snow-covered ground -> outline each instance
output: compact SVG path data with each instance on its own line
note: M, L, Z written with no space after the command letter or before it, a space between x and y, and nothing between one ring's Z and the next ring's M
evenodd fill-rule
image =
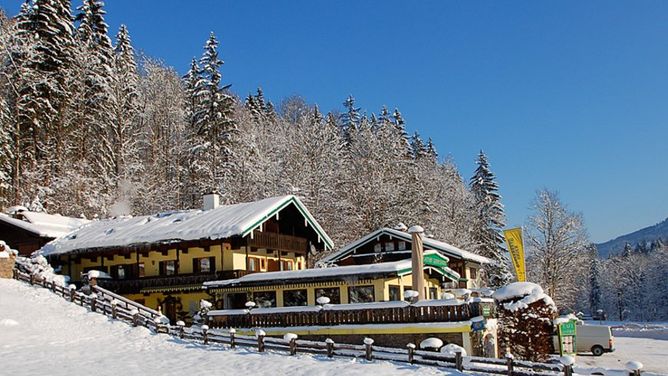
M612 326L615 339L615 352L596 357L588 355L578 355L576 361L579 366L623 369L627 361L634 360L643 363L645 372L659 374L668 375L668 323L634 323L609 321L601 324ZM587 321L587 325L596 325L602 322Z
M13 280L0 279L0 359L2 367L1 375L29 375L48 374L54 376L64 376L93 374L97 376L114 375L233 375L423 375L462 375L454 370L381 361L367 362L362 360L340 359L330 360L322 356L300 355L294 357L273 353L259 354L251 349L230 350L219 346L207 346L182 341L164 334L157 335L144 328L133 328L127 324L111 320L104 316L72 304L44 289Z
M231 350L225 347L184 342L164 334L157 335L144 328L135 328L72 304L44 289L13 280L0 279L0 357L3 375L25 375L48 374L54 376L82 375L91 373L97 376L125 374L170 375L199 374L233 375L368 375L372 374L393 375L462 375L455 370L382 361L367 362L362 360L340 359L330 360L323 356L299 355L295 357L274 353L259 354L253 349ZM627 361L633 359L644 363L647 373L668 375L668 340L653 338L668 329L668 325L628 325L615 332L617 352L599 357L579 355L576 361L578 366L591 370L595 367L622 369Z

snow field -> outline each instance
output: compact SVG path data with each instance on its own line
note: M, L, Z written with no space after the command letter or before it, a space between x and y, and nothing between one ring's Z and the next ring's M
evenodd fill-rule
M126 374L165 375L204 374L227 375L367 375L371 374L394 375L461 375L456 370L401 364L382 361L368 362L356 359L329 359L325 357L300 354L294 357L270 352L259 354L253 349L240 348L233 350L220 346L211 346L183 341L169 335L155 334L143 327L134 328L127 324L106 317L70 303L42 288L29 286L14 280L0 280L0 357L3 361L3 375L34 375L48 373L53 376L67 376L93 373L97 376Z

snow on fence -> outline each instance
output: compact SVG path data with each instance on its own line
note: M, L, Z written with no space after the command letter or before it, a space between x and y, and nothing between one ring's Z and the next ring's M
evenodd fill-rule
M350 357L364 359L368 361L380 360L449 368L477 373L506 375L511 376L555 376L561 374L568 376L573 375L573 365L570 361L563 364L554 364L538 363L513 359L512 355L502 359L463 356L460 352L442 352L417 349L414 344L408 344L405 349L374 346L373 338L365 338L362 344L339 344L328 338L325 342L306 340L300 340L296 334L288 333L282 338L267 337L264 331L258 328L255 336L237 335L235 328L223 329L210 329L208 325L186 327L182 320L171 326L169 320L158 312L97 286L92 286L93 292L88 295L76 290L74 285L64 286L48 281L34 274L30 274L14 269L14 278L31 284L49 289L72 303L87 307L93 312L97 312L128 323L134 326L144 326L158 333L164 333L177 337L182 340L200 342L204 345L223 345L231 348L242 347L257 348L259 353L269 350L290 355L301 353L315 354L328 357ZM627 365L632 375L640 376L642 366L637 366L634 361L632 367Z

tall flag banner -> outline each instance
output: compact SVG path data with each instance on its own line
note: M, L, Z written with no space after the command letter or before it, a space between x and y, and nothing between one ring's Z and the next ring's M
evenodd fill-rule
M525 282L526 280L525 260L524 251L524 246L522 236L522 227L504 230L504 234L515 270L518 282Z

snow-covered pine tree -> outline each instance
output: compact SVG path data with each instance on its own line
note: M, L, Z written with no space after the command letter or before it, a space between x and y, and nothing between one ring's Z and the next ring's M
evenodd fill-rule
M412 153L413 158L417 160L425 158L428 156L428 151L427 147L421 137L416 130L411 137L411 142L410 142Z
M589 270L589 305L590 311L592 315L596 313L601 307L600 263L598 257L598 253L595 247L592 247L591 250Z
M347 145L351 140L351 133L359 126L362 116L360 112L360 108L356 107L355 102L355 98L350 94L343 103L346 110L345 112L341 114L340 121L341 132L343 140Z
M472 236L477 245L476 252L491 259L495 262L485 267L484 277L488 285L492 287L499 287L507 284L513 279L508 263L506 252L502 246L504 241L501 231L505 225L505 215L494 174L491 170L487 157L481 149L476 161L477 167L470 181L470 188L474 199L473 206L475 216L472 223Z
M409 137L406 131L405 126L405 121L401 113L397 107L394 111L392 117L396 130L401 137L403 141L405 152L407 156L411 156L412 152ZM384 111L386 115L386 110L384 107Z
M436 148L431 137L429 137L428 140L426 147L427 149L427 155L430 161L434 163L438 162L438 154L436 150Z
M139 123L139 98L137 65L128 30L125 25L121 25L117 34L110 88L110 110L108 122L98 124L99 146L100 151L96 157L96 171L103 187L107 187L108 191L103 193L116 202L115 209L113 215L129 214L131 207L133 186L133 178L139 175L141 168L138 157Z
M21 184L22 196L24 200L37 194L45 195L49 192L52 181L64 167L67 134L66 113L71 97L67 84L72 57L73 41L73 22L70 10L70 0L37 0L23 6L18 18L20 35L28 45L28 49L15 57L19 60L15 63L20 66L21 79L17 86L18 95L16 103L17 119L21 132L20 136L24 141L22 146L23 160L20 173L26 184ZM43 204L48 205L48 196Z
M195 114L195 129L192 147L194 148L191 154L193 160L191 165L197 172L198 179L192 183L199 186L201 194L209 190L216 189L222 191L222 183L236 169L230 163L234 151L233 147L234 137L237 132L237 126L234 119L234 113L235 99L226 91L231 85L221 86L222 76L220 70L224 62L219 58L218 51L219 44L213 32L212 32L204 47L204 54L200 60L201 74L195 89L195 94L199 100L198 109Z

